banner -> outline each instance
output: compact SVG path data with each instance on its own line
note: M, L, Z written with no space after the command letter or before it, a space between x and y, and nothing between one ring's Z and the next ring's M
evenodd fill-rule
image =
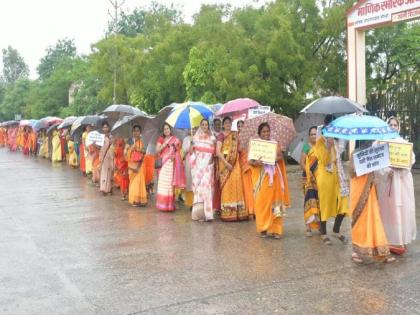
M413 144L408 142L406 143L387 141L381 141L380 143L388 144L389 146L390 166L397 168L411 168L412 164L412 160Z
M105 139L105 135L100 133L96 131L93 131L88 134L86 142L87 145L94 144L99 146L103 146L104 144Z
M354 153L353 156L353 160L356 173L357 176L361 176L368 173L390 166L389 148L388 144L381 144L381 145L373 147L368 148Z
M248 119L251 119L262 115L267 113L271 112L271 107L269 106L260 106L257 108L252 108L248 110Z
M264 164L275 165L277 156L277 142L273 141L269 141L257 139L250 140L248 156L248 160L261 160Z

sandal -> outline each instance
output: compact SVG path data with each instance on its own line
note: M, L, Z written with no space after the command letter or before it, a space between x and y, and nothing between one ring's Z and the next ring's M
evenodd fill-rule
M321 239L325 245L332 245L332 243L328 236L324 235L326 236L321 236Z
M305 237L312 237L313 235L312 236L312 231L311 230L307 230L305 235L307 236Z
M396 261L395 257L389 256L385 258L384 261L386 263L391 263Z
M363 264L363 260L355 253L353 253L352 256L352 261L358 264Z
M338 233L333 233L333 236L338 239L344 244L347 244L348 243L348 239L343 235Z
M267 238L268 236L267 232L261 232L260 235L261 238Z
M272 235L274 239L281 239L281 235L276 233L273 233Z

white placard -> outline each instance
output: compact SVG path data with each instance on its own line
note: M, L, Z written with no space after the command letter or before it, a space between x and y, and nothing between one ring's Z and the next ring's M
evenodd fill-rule
M390 166L389 147L388 143L383 145L375 146L353 153L353 161L355 167L356 175L359 176L381 169Z
M93 131L89 133L87 137L86 144L89 145L94 144L99 146L103 146L104 144L105 139L105 135L100 133L97 131Z
M248 119L251 119L262 115L267 113L271 112L271 107L269 106L260 106L257 108L252 108L248 110Z

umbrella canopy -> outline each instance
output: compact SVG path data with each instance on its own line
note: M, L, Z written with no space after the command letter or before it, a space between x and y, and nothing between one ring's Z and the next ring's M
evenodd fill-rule
M346 115L336 119L323 129L323 134L325 137L329 137L350 140L384 140L398 138L400 134L393 129L390 128L386 122L379 118L374 116Z
M323 125L325 116L327 115L323 114L312 114L301 113L298 117L294 122L295 128L298 133L303 132L308 132L309 128L313 126L318 126Z
M22 120L19 122L19 126L22 127L30 126L30 120Z
M51 134L54 130L58 130L57 129L60 124L57 123L52 125L47 129L47 135Z
M18 125L19 123L19 121L18 121L10 120L12 121L7 121L2 123L2 127L9 127L14 125Z
M175 106L165 121L174 128L179 129L190 129L199 125L202 119L209 119L213 115L213 111L209 107L203 103L199 102L186 102Z
M111 131L112 134L120 137L127 138L131 136L133 126L137 125L141 126L143 130L156 129L159 128L154 127L152 123L153 116L137 115L132 116L125 116L123 117L115 123Z
M33 126L33 128L37 131L41 130L42 129L47 129L52 125L58 123L58 124L62 122L62 119L58 117L52 117L48 116L50 117L45 117L37 121Z
M308 131L301 131L303 132L299 132L295 138L289 146L289 149L290 155L293 159L299 163L301 158L303 146L308 139Z
M301 113L306 113L329 114L336 114L340 113L344 114L351 113L366 113L368 112L364 107L353 101L349 99L339 96L330 96L328 97L324 97L314 101L301 110Z
M116 104L115 105L111 105L106 108L102 113L103 114L107 117L110 122L114 123L120 119L125 116L129 116L136 115L146 116L148 114L143 111L137 108L130 105Z
M106 118L105 116L89 115L87 116L82 116L77 118L74 122L71 127L71 133L70 133L73 138L77 138L79 135L83 133L83 129L87 126L89 125L93 127L93 129L97 129L99 127L100 123L107 119Z
M268 113L245 121L245 123L239 137L242 150L243 149L247 149L249 144L250 139L257 138L258 136L258 128L261 123L266 122L269 124L271 132L271 138L276 141L280 144L282 150L285 150L290 144L296 136L296 131L292 119L288 117L281 115L273 113Z
M62 129L71 127L74 122L76 121L77 117L75 116L71 116L66 118L65 118L62 123L58 125L57 129Z
M219 109L216 113L217 116L229 115L236 112L241 112L246 111L251 108L256 108L260 106L261 106L258 102L252 99L248 98L237 98L239 99L232 100L224 104L222 108Z

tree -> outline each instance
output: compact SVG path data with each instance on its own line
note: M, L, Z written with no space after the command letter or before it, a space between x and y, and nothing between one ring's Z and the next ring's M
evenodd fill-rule
M4 97L0 107L0 117L5 120L9 120L14 119L15 114L20 114L24 117L31 117L26 114L26 107L28 103L31 90L32 86L32 82L26 79L22 79L17 81L13 85L9 85L6 87Z
M62 62L66 62L67 60L71 60L77 57L76 51L76 47L74 41L69 39L62 39L57 41L57 42L54 46L50 46L46 51L46 55L42 58L40 63L38 67L37 66L37 71L41 80L46 79L52 75L55 70Z
M13 84L21 79L26 79L29 74L29 69L24 60L22 56L18 53L18 51L10 46L8 48L2 50L3 58L3 79L6 84Z

